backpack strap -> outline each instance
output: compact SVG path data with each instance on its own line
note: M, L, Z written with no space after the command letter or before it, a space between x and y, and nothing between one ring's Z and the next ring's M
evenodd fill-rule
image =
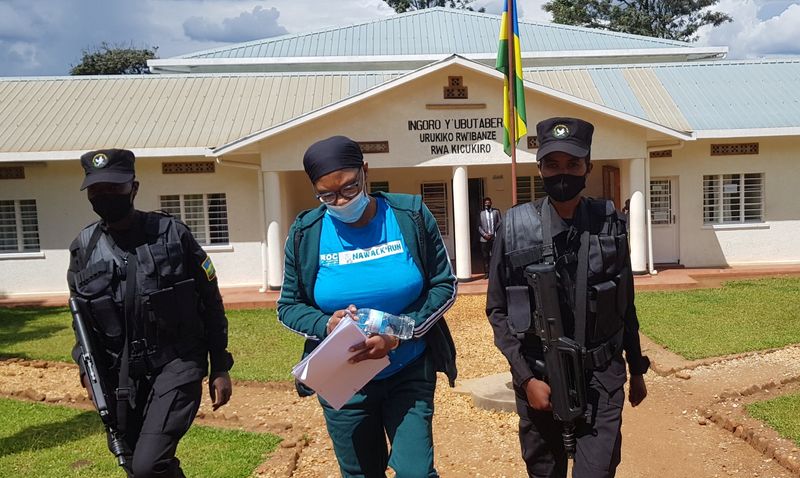
M543 234L543 227L540 212L533 203L527 203L510 208L503 222L505 253L508 265L512 270L522 268L529 264L541 262L545 252L542 242Z

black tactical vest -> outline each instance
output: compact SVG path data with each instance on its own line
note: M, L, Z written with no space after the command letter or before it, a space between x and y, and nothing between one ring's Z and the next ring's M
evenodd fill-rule
M615 349L621 345L621 334L631 292L631 271L628 265L628 240L624 221L618 215L612 201L584 198L576 211L576 235L588 230L588 255L586 259L585 340L584 346L591 347L613 341ZM526 285L522 272L526 265L543 262L549 256L554 257L559 278L559 294L571 307L576 324L580 322L575 307L581 299L577 286L579 282L568 276L564 264L577 262L581 252L572 253L569 257L557 256L555 250L549 250L543 235L542 209L544 202L540 200L535 203L522 204L508 210L504 222L505 263L509 285ZM550 214L548 204L544 214Z
M92 328L105 349L119 362L118 357L127 337L130 349L132 377L155 370L203 341L204 332L199 315L194 279L190 276L175 218L157 213L143 213L146 242L130 253L117 249L108 234L101 231L97 222L80 233L78 257L84 267L75 276L75 288L79 297L87 300ZM126 304L129 276L133 269L129 261L135 261L135 299Z

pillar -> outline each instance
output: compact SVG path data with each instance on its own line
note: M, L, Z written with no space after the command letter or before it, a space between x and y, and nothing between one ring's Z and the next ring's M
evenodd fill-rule
M472 275L471 266L470 233L469 226L468 170L466 166L453 166L453 207L456 271L456 276L458 280L470 280Z

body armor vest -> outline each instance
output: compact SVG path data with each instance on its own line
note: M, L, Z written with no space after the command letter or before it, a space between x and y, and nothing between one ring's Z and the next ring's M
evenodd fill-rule
M155 370L185 352L187 348L202 342L204 334L199 314L194 280L188 272L183 249L174 218L156 213L143 213L146 242L130 253L116 248L108 233L101 232L99 222L84 229L79 236L79 254L83 267L75 276L75 286L78 296L86 301L92 328L105 349L119 363L119 355L126 339L130 345L131 376L139 376ZM125 306L129 280L136 280L134 298ZM129 261L136 261L136 267L129 266ZM136 277L130 277L129 271L134 272Z
M577 285L569 275L565 265L578 262L578 269L582 265L578 258L580 251L558 256L543 239L542 214L551 214L549 204L543 212L543 201L515 206L508 211L504 223L505 261L507 276L511 285L524 285L523 271L526 265L544 262L547 257L556 258L556 268L559 278L559 294L561 301L569 305L576 324L583 322L586 328L584 346L589 347L612 343L611 349L618 349L621 344L621 334L628 305L632 279L630 269L627 265L628 255L628 243L624 220L620 219L612 201L584 198L576 211L576 237L584 231L588 231L588 257L586 261L586 290L580 291L576 290ZM580 293L585 294L585 321L580 321L575 305L581 300Z

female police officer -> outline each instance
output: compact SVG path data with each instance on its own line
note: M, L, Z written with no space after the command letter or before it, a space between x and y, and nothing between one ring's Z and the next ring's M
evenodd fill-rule
M520 423L519 432L523 456L530 477L564 477L567 470L567 453L577 440L573 476L581 478L613 477L620 459L621 435L620 430L626 373L622 353L624 348L631 375L629 401L636 407L647 394L643 376L650 363L641 353L633 294L633 284L624 221L618 218L612 202L581 197L586 179L592 168L589 153L594 125L575 118L551 118L536 125L540 146L536 157L547 197L536 202L515 206L507 212L504 227L500 228L493 252L487 295L487 314L493 328L496 344L510 363ZM535 328L521 330L526 322L514 319L530 314L540 296L532 293L531 271L543 271L530 264L554 264L557 294L554 310L559 311L566 339L563 343L576 344L581 360L574 360L584 372L576 372L570 406L578 409L574 423L558 423L554 418L550 384L558 380L569 382L569 377L547 377L537 362L557 358L545 350ZM575 403L585 389L585 415Z
M128 150L111 149L88 152L80 158L86 175L81 189L87 189L88 199L101 220L85 228L70 246L71 258L68 274L68 285L95 342L96 362L106 386L117 433L109 433L109 448L121 461L128 475L136 478L155 477L171 478L184 476L175 454L178 442L188 430L200 404L202 378L211 370L209 390L215 409L227 403L231 395L231 383L228 372L234 362L227 350L227 322L212 263L185 225L168 215L137 210L132 206L140 185L134 175L134 154ZM72 355L80 365L82 383L87 386L86 372L80 359L80 348L77 344Z

